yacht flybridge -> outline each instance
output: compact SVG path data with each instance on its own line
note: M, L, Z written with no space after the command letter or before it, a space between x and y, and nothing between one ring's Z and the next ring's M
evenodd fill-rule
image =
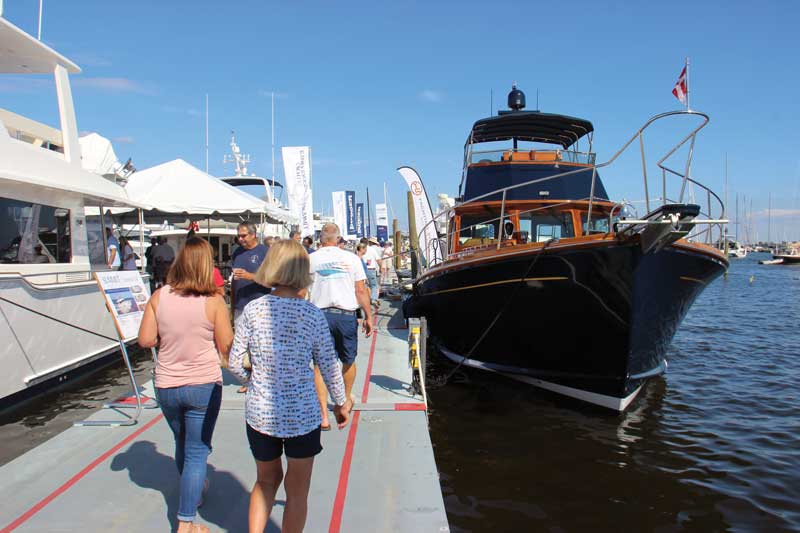
M406 307L407 315L427 317L431 335L441 352L458 364L497 372L528 383L612 409L624 410L648 378L665 372L668 345L687 310L705 287L728 268L728 258L713 246L724 228L724 205L713 192L689 176L696 134L709 121L705 114L688 111L669 112L652 118L606 163L597 164L592 149L594 126L586 119L524 110L524 94L515 87L509 95L509 110L475 122L466 142L459 202L444 214L448 232L434 243L443 253L422 250L419 264L423 266ZM637 216L635 206L610 199L598 171L612 163L630 146L639 144L644 178L644 216ZM695 119L690 132L657 161L659 184L648 183L643 133L656 123L672 118ZM683 202L688 184L703 190L708 206ZM667 165L676 153L685 153L687 158L678 171ZM653 201L649 194L656 189L662 196Z
M0 17L0 74L50 74L54 75L60 122L60 128L53 128L7 110L0 110L0 297L0 361L4 370L0 383L0 399L3 403L11 397L96 360L120 348L114 326L92 276L92 270L107 269L103 210L107 207L146 207L130 200L124 189L112 181L82 169L77 125L68 76L81 70L71 61ZM88 216L85 207L95 207L96 215Z

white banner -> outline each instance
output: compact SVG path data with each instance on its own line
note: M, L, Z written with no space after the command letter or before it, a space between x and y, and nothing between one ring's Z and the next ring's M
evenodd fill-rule
M137 337L139 329L146 305L150 296L149 288L144 282L138 271L97 271L94 275L106 300L108 309L111 313L120 336L123 340L127 341Z
M387 205L383 203L375 204L376 220L376 225L387 226L388 228L388 220Z
M341 235L345 237L347 225L347 218L346 195L345 191L336 191L332 193L333 211L334 221L339 228Z
M418 237L420 249L428 267L437 264L443 260L435 224L431 222L433 217L427 194L419 174L412 167L399 167L398 171L405 180L411 192L414 205L416 228L419 233Z
M288 198L288 206L291 213L299 219L299 229L302 236L314 236L313 209L311 179L311 164L310 147L281 147Z

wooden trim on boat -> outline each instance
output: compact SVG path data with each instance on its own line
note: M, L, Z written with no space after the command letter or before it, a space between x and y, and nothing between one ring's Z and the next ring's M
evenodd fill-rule
M512 256L528 254L539 252L544 249L546 242L534 242L504 247L498 250L495 245L481 249L476 249L459 252L460 257L455 257L433 267L427 272L418 278L417 283L444 272L461 268L467 265L500 261ZM587 235L561 240L547 245L547 250L583 249L601 246L616 245L622 246L631 245L631 241L620 242L613 233ZM719 250L708 245L681 240L669 245L674 248L687 252L698 253L728 265L729 261Z
M520 282L539 281L568 281L570 278L562 276L556 276L554 277L545 277L517 278L479 284L460 287L429 292L425 294L427 296L460 291L491 286Z

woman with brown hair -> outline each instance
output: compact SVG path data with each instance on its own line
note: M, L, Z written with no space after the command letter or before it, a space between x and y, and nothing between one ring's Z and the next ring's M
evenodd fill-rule
M228 310L214 283L212 250L206 240L191 236L180 250L167 275L167 283L153 294L147 305L139 332L139 345L146 348L159 345L158 361L155 373L156 396L165 418L175 437L175 458L180 478L180 499L177 517L179 521L178 532L207 532L209 528L193 523L197 510L208 487L206 460L211 450L211 440L221 403L222 381L219 357L226 358L230 350L233 336Z
M248 303L238 321L229 364L229 371L248 386L246 401L246 433L257 468L257 479L251 492L249 512L249 528L251 532L264 530L275 501L275 496L281 482L285 481L286 499L281 532L301 532L305 524L307 513L307 502L314 459L322 450L320 435L321 416L311 362L318 366L336 404L334 411L339 429L344 428L349 419L350 402L346 399L343 381L329 328L322 311L304 299L306 289L311 283L309 255L300 243L293 240L281 240L271 246L268 261L263 262L255 275L255 282L273 288L272 292ZM244 354L250 352L251 370L243 368ZM281 456L284 452L287 457L287 470L284 478Z

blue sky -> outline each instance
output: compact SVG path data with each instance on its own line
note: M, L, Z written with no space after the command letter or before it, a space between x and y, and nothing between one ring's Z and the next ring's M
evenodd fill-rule
M539 89L541 110L578 116L594 122L597 160L604 161L651 115L681 107L670 92L687 56L691 58L691 106L711 115L711 122L698 139L693 175L723 194L723 161L727 152L730 213L737 193L752 203L759 238L766 239L768 194L772 193L772 237L800 239L800 106L797 94L800 78L800 47L795 26L800 14L798 2L580 2L561 3L517 2L254 2L159 1L117 2L44 0L43 39L84 68L72 81L79 127L112 138L120 160L130 156L140 169L179 157L204 168L204 94L210 99L209 171L215 175L230 175L232 167L221 163L234 129L241 146L254 159L249 169L261 175L270 175L270 92L276 92L276 178L283 180L279 146L310 145L312 150L315 210L330 210L330 191L353 188L363 202L366 188L380 199L386 181L397 218L405 225L405 185L394 169L402 164L416 167L431 194L457 192L464 141L473 122L490 113L490 91L494 92L494 109L501 108L513 80L526 92L532 109ZM36 82L0 78L1 106L53 125L57 123L55 102ZM632 156L602 174L607 189L613 198L642 199L640 172ZM38 0L5 0L4 17L35 35Z

